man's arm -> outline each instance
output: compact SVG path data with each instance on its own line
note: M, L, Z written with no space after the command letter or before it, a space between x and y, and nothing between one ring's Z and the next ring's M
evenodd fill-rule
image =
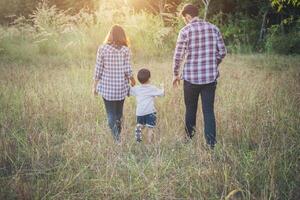
M180 73L180 67L186 52L186 51L188 40L187 34L182 30L181 30L178 37L177 41L174 55L173 60L173 74L174 78L173 81L173 85L176 85L178 81L179 84L180 77L179 79Z
M217 56L217 64L219 65L222 61L225 56L226 56L227 52L224 41L220 32L218 28L217 29L217 53L218 51Z

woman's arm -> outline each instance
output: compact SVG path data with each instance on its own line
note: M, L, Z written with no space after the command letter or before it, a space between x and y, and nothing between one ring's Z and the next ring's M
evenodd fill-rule
M133 76L131 64L131 53L129 49L128 50L125 55L125 75L130 81L131 86L135 86L136 82Z
M99 47L97 53L96 63L94 75L94 82L92 88L92 93L95 95L97 95L97 86L101 78L103 71L103 67L104 63L103 60L102 51L101 47Z

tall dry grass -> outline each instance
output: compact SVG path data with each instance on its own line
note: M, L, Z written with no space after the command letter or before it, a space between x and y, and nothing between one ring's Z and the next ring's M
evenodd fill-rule
M0 163L0 199L223 199L231 190L239 188L243 191L246 199L299 199L299 176L300 82L299 57L270 57L263 55L236 56L230 55L221 66L221 77L218 84L216 103L216 111L218 135L218 144L214 153L205 149L203 138L201 109L198 113L197 134L192 143L186 144L182 143L184 118L184 107L182 89L174 90L171 86L171 57L162 60L148 59L136 59L134 63L135 73L140 66L148 66L151 70L154 84L165 83L167 96L157 99L158 119L158 126L154 133L161 139L152 145L138 144L134 141L135 113L135 103L133 98L126 98L124 117L123 143L120 147L114 144L106 123L106 118L101 98L92 96L90 92L94 60L86 64L71 63L67 66L52 64L47 61L39 66L35 64L1 63L0 70L0 124L1 128Z

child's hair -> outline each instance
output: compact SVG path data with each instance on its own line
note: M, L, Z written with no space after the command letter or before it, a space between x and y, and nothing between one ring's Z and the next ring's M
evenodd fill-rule
M141 84L144 84L145 83L150 79L151 75L150 71L148 69L144 68L143 68L139 70L137 76L138 79Z
M119 47L124 46L129 46L129 42L126 36L124 29L119 25L113 25L111 28L111 29L107 35L105 40L104 43L107 44L119 46Z

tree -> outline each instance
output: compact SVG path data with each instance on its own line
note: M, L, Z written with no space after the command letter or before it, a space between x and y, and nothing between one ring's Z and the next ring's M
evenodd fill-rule
M4 23L8 24L12 22L13 20L22 15L27 17L37 5L39 0L0 0L0 23Z
M202 0L202 1L204 5L204 10L205 8L204 13L204 20L208 19L207 18L208 11L211 0Z
M290 5L296 7L300 7L300 1L298 0L271 0L272 5L278 8L278 11L281 11L284 6Z
M177 7L182 1L183 0L154 0L156 1L150 0L127 0L127 1L131 7L132 6L135 10L146 10L151 12L155 14L159 14L167 12L175 12Z

